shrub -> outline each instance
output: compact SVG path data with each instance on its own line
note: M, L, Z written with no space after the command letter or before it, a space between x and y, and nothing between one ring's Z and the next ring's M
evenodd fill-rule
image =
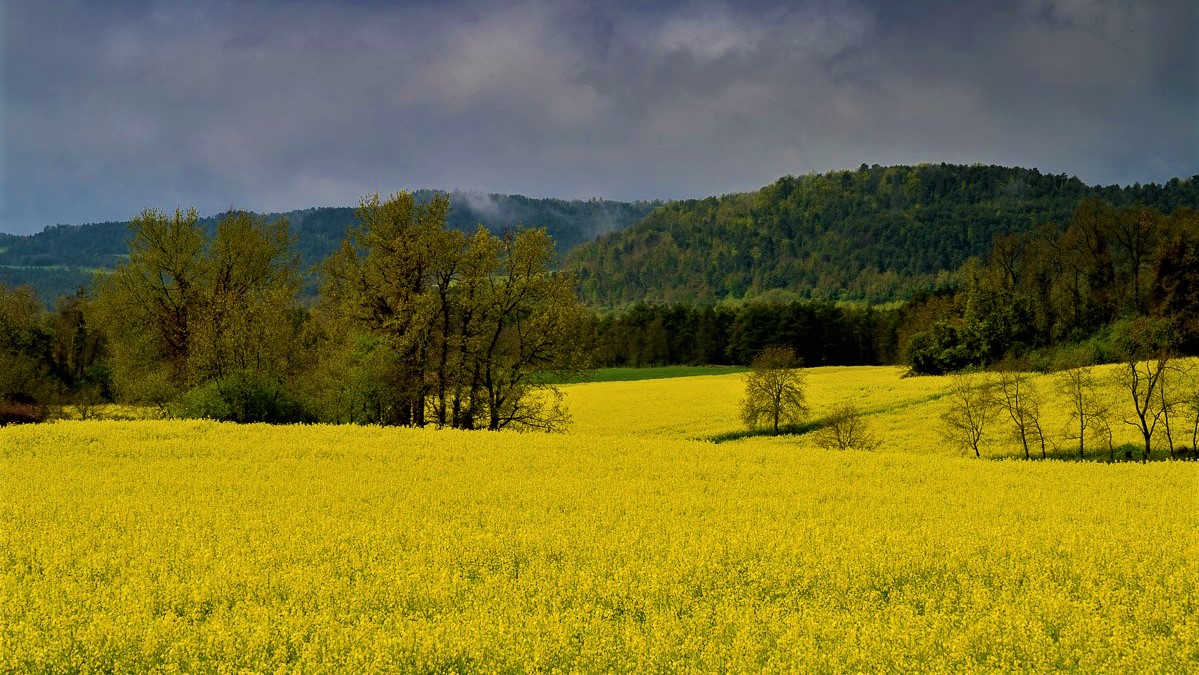
M832 408L823 423L813 434L814 441L821 448L831 450L876 450L881 444L871 432L867 423L859 408L851 402L846 401L836 405Z
M258 422L275 424L308 423L315 421L314 416L281 384L266 378L243 374L223 378L203 384L187 392L183 398L179 412L181 417L200 418L241 423L254 423Z

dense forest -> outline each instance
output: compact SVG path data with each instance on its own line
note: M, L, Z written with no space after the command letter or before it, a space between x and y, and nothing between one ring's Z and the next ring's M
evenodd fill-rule
M0 282L12 287L31 285L45 304L50 307L56 298L72 294L78 287L90 285L97 271L114 269L128 254L129 221L72 225L56 225L30 236L0 234ZM496 234L524 225L545 228L554 241L558 255L584 242L624 228L644 217L661 202L623 202L597 199L585 200L537 199L521 196L456 191L447 193L452 207L445 225L463 232L472 232L479 224ZM316 295L318 283L315 268L336 249L355 222L355 207L324 207L264 215L270 220L288 219L304 280L300 295L311 298ZM210 235L215 233L220 216L201 218L197 224ZM427 202L440 192L423 190L412 193L419 201Z
M1117 207L1095 198L1081 202L1068 217L1063 231L1050 224L1027 233L997 235L985 256L969 258L933 291L922 291L906 302L875 307L863 304L787 299L787 294L770 291L749 299L708 304L682 303L638 303L595 319L595 361L603 366L646 365L677 363L747 364L758 351L773 344L790 347L809 365L904 363L918 373L937 374L973 367L987 367L1013 360L1028 368L1051 371L1070 361L1092 363L1116 361L1127 357L1129 332L1146 320L1161 328L1159 348L1174 353L1199 354L1199 210L1182 206L1169 214L1140 204Z
M593 318L592 364L598 367L650 366L679 364L702 365L748 365L759 352L770 346L788 346L808 366L837 365L867 365L891 363L897 358L896 331L902 316L899 309L879 309L814 301L755 301L702 305L690 303L654 304L639 303L621 311Z
M1095 198L1116 207L1141 204L1168 214L1183 206L1199 207L1199 177L1131 187L1090 187L1075 178L1013 167L941 165L862 167L857 170L785 178L756 192L668 203L632 227L571 250L564 266L578 276L582 298L593 306L618 307L637 302L710 302L751 297L773 290L797 299L862 301L875 304L907 299L918 291L936 290L949 281L947 276L971 257L986 255L997 236L1031 232L1043 226L1063 231L1080 202Z

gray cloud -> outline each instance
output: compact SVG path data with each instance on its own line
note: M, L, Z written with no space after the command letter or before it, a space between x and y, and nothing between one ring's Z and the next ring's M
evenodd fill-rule
M3 18L4 46L1 231L32 231L52 223L127 218L143 206L195 205L207 213L232 206L270 210L353 203L366 191L432 187L567 197L668 198L716 194L759 187L784 174L852 167L860 163L991 162L1075 174L1092 183L1160 181L1198 171L1196 11L1188 0L1153 2L1102 0L1014 0L1007 2L846 3L818 0L796 3L683 2L653 8L578 2L416 4L220 2L198 3L13 0Z

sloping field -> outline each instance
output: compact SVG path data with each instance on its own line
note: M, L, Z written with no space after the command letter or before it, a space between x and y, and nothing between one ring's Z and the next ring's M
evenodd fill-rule
M702 440L743 430L738 407L744 392L745 374L735 374L623 382L602 382L564 386L575 422L572 432L579 435L628 435ZM837 403L850 401L861 410L884 451L961 457L964 453L941 438L941 415L950 403L944 397L950 386L950 378L929 376L905 377L906 368L858 366L806 368L807 395L811 418L819 420ZM1034 375L1029 379L1042 398L1042 423L1059 457L1077 457L1077 441L1071 439L1070 405L1055 375ZM1132 445L1139 460L1143 442L1137 428L1123 422L1134 415L1131 399L1118 380L1119 365L1094 367L1099 398L1112 408L1111 420L1115 446ZM1007 412L999 412L987 425L983 446L987 456L994 458L1023 457ZM1190 412L1181 405L1174 418L1176 443L1190 443ZM739 442L777 443L792 447L815 448L810 437L802 435L773 439L761 437ZM1088 458L1107 458L1109 451L1105 440L1087 435ZM1199 361L1190 359L1178 362L1190 387L1199 375ZM1166 456L1164 431L1159 423L1154 457ZM1182 375L1171 386L1183 386Z
M937 378L901 378L891 369L826 369L811 373L813 407L869 391L874 429L892 434L880 453L826 452L810 448L803 437L712 443L685 439L735 429L740 375L574 385L567 392L578 424L569 436L343 427L246 427L200 422L70 422L0 430L0 671L441 671L582 670L586 671L1043 670L1186 672L1199 668L1199 550L1199 462L1116 463L973 461L935 444Z

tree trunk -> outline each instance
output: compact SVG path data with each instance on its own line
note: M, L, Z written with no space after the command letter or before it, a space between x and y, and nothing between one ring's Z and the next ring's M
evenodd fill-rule
M1080 414L1079 452L1080 454L1080 460L1085 458L1085 430L1086 426L1085 419Z

